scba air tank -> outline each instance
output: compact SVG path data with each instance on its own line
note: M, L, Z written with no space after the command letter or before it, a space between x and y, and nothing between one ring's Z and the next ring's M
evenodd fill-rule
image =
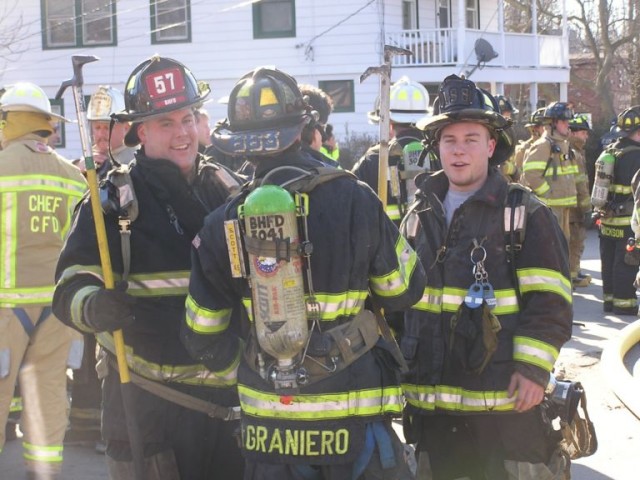
M249 257L254 321L258 342L263 350L277 360L277 369L286 370L293 365L296 357L305 347L309 333L304 288L302 259L298 249L300 243L299 239L296 216L296 204L290 193L277 185L266 185L258 188L248 195L243 206L245 233L247 237L269 242L251 248L246 241ZM278 245L275 251L267 251L273 248Z
M609 189L613 181L615 162L615 156L608 152L604 152L597 160L595 164L595 175L591 198L592 205L596 208L603 208L608 204Z

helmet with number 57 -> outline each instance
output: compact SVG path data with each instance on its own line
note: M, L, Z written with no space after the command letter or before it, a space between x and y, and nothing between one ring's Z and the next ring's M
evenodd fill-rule
M130 75L125 87L124 98L125 110L112 115L116 120L122 122L140 122L155 116L186 108L199 106L210 93L210 87L204 82L198 82L190 70L181 63L173 59L154 55L137 66ZM129 146L133 146L140 142L136 134L137 128L132 128L125 138L125 143Z

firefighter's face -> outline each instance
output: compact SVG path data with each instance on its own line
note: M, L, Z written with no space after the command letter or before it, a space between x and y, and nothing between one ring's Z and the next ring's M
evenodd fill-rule
M493 154L496 144L496 140L492 138L487 128L479 123L461 122L451 124L443 128L440 136L439 149L443 169L449 180L451 190L464 192L478 190L487 179L489 159Z
M100 121L96 120L90 122L93 143L93 148L94 158L97 154L106 158L108 154L109 142L109 121ZM124 138L129 128L129 124L125 123L115 123L111 133L111 147L112 151L120 147L124 144Z
M145 154L152 159L166 159L177 165L185 176L191 175L198 150L198 135L194 113L190 107L172 112L143 121L138 128L138 135L145 150Z
M563 136L567 136L571 133L570 132L569 120L559 119L554 121L554 126L558 133Z

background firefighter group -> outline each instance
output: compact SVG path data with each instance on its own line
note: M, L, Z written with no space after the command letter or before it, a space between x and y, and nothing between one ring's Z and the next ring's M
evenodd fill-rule
M592 278L579 269L587 229L595 225L599 228L603 286L603 311L621 315L638 315L635 281L639 264L632 219L636 211L634 207L634 176L640 166L640 107L622 111L612 124L611 132L601 139L602 152L595 164L595 174L589 179L584 147L591 130L588 116L574 113L570 102L553 102L548 106L536 110L525 125L531 137L519 141L512 157L498 167L509 180L529 187L555 214L569 245L571 278L574 288L586 287ZM415 192L413 179L418 172L438 170L439 164L435 150L425 143L422 132L415 128L415 122L431 112L429 93L421 84L404 76L391 86L391 103L390 182L386 209L389 217L399 225ZM100 383L95 373L95 339L93 335L84 335L82 367L74 370L71 394L72 403L65 443L90 443L100 450ZM104 178L110 166L109 154L122 164L132 161L135 149L124 145L125 131L114 133L109 126L112 114L124 110L123 94L110 86L101 86L92 95L88 107L88 119L91 123L96 164L99 174ZM327 163L350 165L355 160L342 158L329 119L332 107L330 98L316 87L300 86L318 116L315 127L303 133L304 148L320 152ZM196 111L201 152L214 157L242 175L250 175L250 164L217 152L211 144L209 117L204 107ZM379 154L379 146L373 146L354 164L353 173L377 190L377 170L367 164ZM16 439L16 428L20 414L20 393L18 389L10 408L12 413L6 428L6 440ZM496 95L503 116L508 118L517 113L507 98ZM368 116L373 123L379 121L378 105ZM83 158L71 162L84 172ZM67 424L65 416L56 420Z

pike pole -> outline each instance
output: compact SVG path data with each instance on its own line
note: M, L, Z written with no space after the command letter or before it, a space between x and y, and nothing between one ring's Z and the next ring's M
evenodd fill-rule
M360 77L360 84L372 74L378 74L380 78L379 129L380 148L379 148L378 181L377 193L385 212L387 205L387 184L389 175L388 168L390 125L390 114L391 60L394 55L413 55L410 50L389 45L384 45L384 63L376 67L369 67ZM379 331L382 336L391 346L391 352L400 367L401 373L406 373L408 368L405 360L385 318L383 309L378 306L370 292L369 296L378 325Z
M92 149L83 91L83 79L82 68L84 64L100 60L96 56L72 55L73 77L63 82L56 95L56 99L61 99L67 87L72 88L80 135L83 155L85 162L87 179L90 193L90 201L95 227L105 289L114 289L115 284L105 226L103 213L100 200L97 173L92 154ZM124 339L122 329L112 332L114 341L121 385L122 398L126 419L126 424L130 442L136 480L146 480L146 473L144 461L144 451L141 433L133 417L133 406L130 375L126 359Z
M391 60L394 55L412 55L411 51L406 49L389 45L384 45L384 62L381 66L369 67L360 77L360 84L372 74L377 74L380 76L379 129L379 139L380 143L379 154L378 177L378 184L377 193L385 210L387 205L388 160L389 154L390 118L389 114L390 104L391 70Z

